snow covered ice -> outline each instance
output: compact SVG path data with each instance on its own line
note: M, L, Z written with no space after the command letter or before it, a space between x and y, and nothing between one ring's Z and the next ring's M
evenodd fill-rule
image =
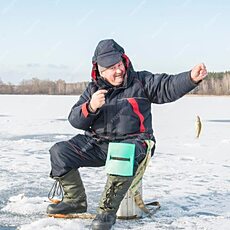
M145 217L139 220L132 220L128 221L118 220L114 229L195 229L226 230L230 229L230 116L230 97L201 97L187 96L173 103L152 106L153 114L153 124L157 141L157 150L148 167L143 180L143 197L146 202L156 200L160 202L162 207L152 219ZM77 219L69 220L49 218L46 215L46 208L48 204L47 194L53 182L49 177L50 166L48 149L56 142L68 139L79 132L68 123L67 118L69 112L74 103L78 100L78 96L30 96L0 95L0 102L0 230L18 229L23 230L66 230L89 229L91 220L83 220ZM95 213L99 198L105 183L106 175L103 168L81 168L80 172L88 194L89 211ZM197 114L201 117L202 125L202 131L199 139L195 139L195 122Z

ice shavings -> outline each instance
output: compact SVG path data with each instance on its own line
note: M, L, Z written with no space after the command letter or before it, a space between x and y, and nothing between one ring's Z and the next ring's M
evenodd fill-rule
M23 194L18 194L18 195L10 197L8 202L7 205L0 211L7 212L11 212L16 214L25 215L34 215L40 213L44 213L46 209L47 204L48 203L44 202L47 198L43 197L27 197Z

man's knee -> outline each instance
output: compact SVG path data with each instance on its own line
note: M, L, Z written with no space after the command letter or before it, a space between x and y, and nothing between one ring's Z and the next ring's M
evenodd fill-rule
M67 150L66 144L63 140L63 142L59 142L55 144L51 147L49 151L50 153L51 161L56 160L60 158L63 158L63 156Z
M73 164L72 159L69 159L68 147L67 142L63 141L64 142L59 142L55 144L51 147L49 151L50 153L51 167L51 171L50 175L54 177L58 177L63 175L69 171L72 169L70 168L76 168Z

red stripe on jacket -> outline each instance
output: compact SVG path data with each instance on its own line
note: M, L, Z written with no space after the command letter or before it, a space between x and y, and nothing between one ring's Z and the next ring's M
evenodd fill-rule
M87 117L89 113L87 107L87 103L83 103L85 104L82 104L82 112L85 118Z
M144 117L140 111L139 108L137 101L133 98L129 98L127 99L128 101L131 105L135 114L137 114L138 118L139 116L140 122L140 132L145 132L145 128L143 122L144 124Z

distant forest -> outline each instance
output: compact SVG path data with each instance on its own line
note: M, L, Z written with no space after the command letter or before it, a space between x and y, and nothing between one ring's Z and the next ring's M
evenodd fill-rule
M30 80L23 80L20 84L16 85L9 83L5 83L0 80L0 94L37 94L58 95L79 95L84 91L87 86L89 82L66 83L64 80L53 81L47 80L41 80L34 78ZM225 72L210 72L206 78L201 82L197 88L190 92L190 94L203 95L230 95L230 70Z
M78 95L82 93L85 89L88 84L88 82L67 83L63 80L54 81L46 80L40 80L36 78L34 78L30 80L23 80L20 84L16 85L9 83L6 84L0 81L0 94L38 94L57 95Z
M199 84L199 86L192 91L191 94L206 95L230 95L230 71L225 71L227 72L209 72L207 77Z

